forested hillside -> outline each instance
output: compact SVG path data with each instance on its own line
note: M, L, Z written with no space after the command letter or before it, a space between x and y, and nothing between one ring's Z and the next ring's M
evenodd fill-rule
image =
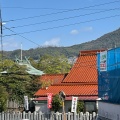
M112 32L106 34L95 40L91 40L91 41L80 44L67 47L46 47L42 48L44 47L34 49L24 50L23 52L23 56L29 56L34 59L36 60L38 59L45 54L49 54L54 56L59 55L64 55L69 58L70 57L77 56L79 53L79 51L83 50L100 49L105 48L103 49L109 48L107 49L112 48L116 47L114 46L118 47L120 46L120 28ZM20 50L15 50L13 51L4 51L4 58L8 58L13 59L15 58L15 55L20 56Z

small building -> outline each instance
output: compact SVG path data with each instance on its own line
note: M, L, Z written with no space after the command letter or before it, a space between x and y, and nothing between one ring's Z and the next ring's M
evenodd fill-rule
M85 111L87 111L92 112L97 110L96 100L98 99L98 82L97 63L97 53L101 51L99 50L90 50L86 51L80 51L79 55L76 61L68 74L55 74L53 75L45 74L40 77L40 81L52 81L50 85L40 89L34 94L35 108L36 111L49 112L49 110L47 107L47 93L52 93L54 97L54 95L59 94L60 91L64 91L65 95L66 93L65 104L65 113L66 111L67 113L71 106L72 96L74 96L78 97L78 100L83 100L84 102Z

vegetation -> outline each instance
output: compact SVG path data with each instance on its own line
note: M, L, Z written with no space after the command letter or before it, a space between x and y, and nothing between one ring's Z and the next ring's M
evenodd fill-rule
M68 73L70 70L71 66L68 62L68 59L64 56L60 55L62 56L56 56L56 57L48 55L43 55L45 56L42 56L38 62L38 69L42 70L43 72L44 70L44 73L52 74L56 73L54 74L61 73Z
M84 112L84 101L79 100L78 102L77 100L77 113ZM70 112L71 112L71 107L67 110Z
M84 110L84 101L78 101L77 104L77 113L85 111Z
M62 106L62 102L61 99L60 99L58 94L57 94L53 97L52 104L52 109L50 110L54 110L52 111L56 112L60 110Z
M39 58L46 54L53 56L57 56L62 55L66 56L68 58L76 56L78 56L79 52L79 51L83 50L100 49L107 49L114 48L116 45L116 47L120 47L120 39L119 41L120 35L120 27L119 29L104 35L99 38L95 40L91 40L91 41L76 45L75 45L68 47L51 47L53 46L46 47L42 47L34 49L24 50L23 53L24 53L23 56L29 56L35 60L41 59ZM4 51L4 57L6 57L12 59L15 57L14 55L20 56L20 50L15 50L13 51Z
M55 73L66 73L70 71L71 66L68 62L68 58L78 55L80 50L102 49L117 47L120 47L120 39L119 41L120 35L120 29L117 30L112 32L104 35L101 37L95 40L77 45L76 45L69 47L43 47L34 49L26 50L23 51L23 56L30 56L30 60L32 65L36 68L50 74ZM5 74L0 74L0 111L5 110L5 101L8 99L15 99L19 101L23 102L23 97L24 95L28 95L28 97L32 97L36 91L40 88L40 84L36 76L30 75L26 72L26 66L21 66L15 63L13 60L16 54L16 56L20 56L20 51L22 50L16 50L12 51L3 51L3 59L1 55L0 56L0 72L7 71L7 73ZM53 107L54 111L57 111L61 106L61 102L58 97L57 94L53 100ZM83 102L78 102L77 112L78 110L78 112L83 110ZM48 83L43 83L46 84L50 84Z
M6 99L11 100L16 100L22 103L23 103L23 101L24 95L28 95L28 97L32 97L35 92L39 89L40 85L39 86L38 81L36 77L36 76L29 75L26 71L26 67L24 66L19 65L13 61L11 60L5 60L2 62L0 62L0 72L3 72L5 69L7 72L8 73L4 73L0 74L0 84L2 87L0 88L4 90L4 92L6 96L5 101ZM2 99L2 96L4 99L4 94L0 94ZM4 108L6 106L3 106L3 107ZM8 95L6 95L6 94L8 93ZM5 105L6 104L1 104L4 105ZM2 107L1 110L3 110ZM37 85L36 83L37 81ZM6 93L5 91L6 89Z
M8 97L8 92L7 92L5 87L0 85L0 112L7 110L6 109L6 105Z
M22 103L23 103L23 99L26 94L29 98L33 97L34 93L41 87L45 87L50 85L51 83L52 85L52 81L47 81L41 82L38 80L38 76L31 75L26 72L26 66L20 65L12 60L7 59L3 59L5 60L0 61L0 72L4 72L0 74L0 85L2 86L1 89L5 90L0 92L2 92L5 93L6 96L6 97L1 93L1 95L0 104L1 102L3 106L0 106L0 110L4 110L5 109L5 105L2 100L6 101L6 99L11 100L16 100ZM65 73L69 71L71 66L68 62L67 58L66 58L63 56L59 56L56 58L52 56L48 55L46 55L42 57L41 58L38 62L36 62L32 59L30 59L31 63L36 67L41 70L45 71L45 73L51 73L49 74L56 73ZM6 95L7 94L8 92L8 95Z
M40 80L41 86L41 88L45 88L51 86L49 85L53 84L53 81L51 80L43 81L45 80L41 81Z

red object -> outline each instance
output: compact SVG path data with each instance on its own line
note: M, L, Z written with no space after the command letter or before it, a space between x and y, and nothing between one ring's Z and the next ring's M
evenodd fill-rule
M76 98L73 99L76 100Z
M50 93L47 93L47 106L49 109L52 108L52 95L54 94Z

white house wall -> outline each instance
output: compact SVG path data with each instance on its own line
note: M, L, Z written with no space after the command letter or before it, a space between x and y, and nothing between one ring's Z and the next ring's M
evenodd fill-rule
M40 111L44 113L50 113L50 111L47 107L47 103L41 103L43 104L39 103L36 103L35 106L35 111L39 111L38 112ZM68 110L71 106L71 101L66 101L65 104L65 112L68 112ZM63 111L62 107L59 112L62 112Z
M50 109L47 108L47 102L45 101L42 103L35 103L35 111L40 111L44 113L50 113ZM85 102L85 107L87 107L85 108L90 107L89 110L94 109L93 110L93 112L96 107L95 104L97 103L93 102ZM65 111L65 112L69 112L69 111L71 107L72 101L71 100L69 101L65 101L64 105L65 103L65 109L64 107ZM62 108L58 111L62 113L63 112L63 108ZM88 109L86 109L87 110L88 112ZM88 103L89 103L89 104L88 105Z
M105 102L98 101L98 115L105 118L112 120L120 120L120 105L118 104L105 103Z

